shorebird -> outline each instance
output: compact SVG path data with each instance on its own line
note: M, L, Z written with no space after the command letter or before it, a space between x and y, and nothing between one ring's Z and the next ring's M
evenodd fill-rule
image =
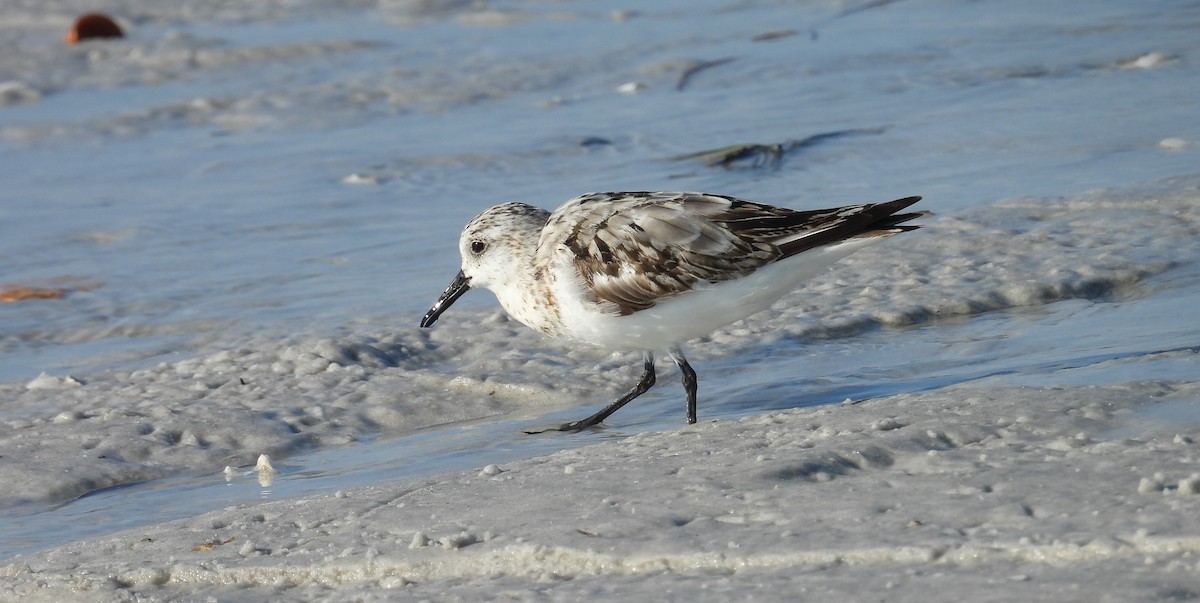
M654 352L663 348L680 369L687 398L687 423L696 423L697 377L679 345L761 311L838 260L881 239L919 228L906 223L926 212L897 213L922 199L916 195L888 202L803 211L765 205L728 196L691 192L609 192L587 194L571 199L553 212L522 203L503 203L483 211L466 225L460 238L461 270L421 320L421 327L432 327L445 310L470 288L489 288L510 316L539 332L615 350L642 351L643 372L635 387L588 418L553 426L526 430L529 434L554 430L575 431L596 425L655 384Z

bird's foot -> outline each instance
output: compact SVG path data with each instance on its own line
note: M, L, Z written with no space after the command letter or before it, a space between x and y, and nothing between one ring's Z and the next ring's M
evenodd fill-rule
M557 425L549 425L530 427L522 429L523 433L528 434L537 434L555 431L564 432L578 432L595 425L599 422L590 422L586 420L581 420L573 421Z

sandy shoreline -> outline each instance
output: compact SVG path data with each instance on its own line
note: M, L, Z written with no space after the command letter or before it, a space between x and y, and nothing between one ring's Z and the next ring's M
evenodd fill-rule
M0 568L5 596L17 600L172 600L206 596L241 601L512 598L518 600L612 599L642 596L700 600L821 598L954 601L1043 600L1119 601L1188 598L1200 592L1200 448L1194 437L1200 384L1141 382L1115 386L991 389L953 386L932 394L896 396L827 407L798 409L632 437L479 470L295 499L244 505L13 558Z

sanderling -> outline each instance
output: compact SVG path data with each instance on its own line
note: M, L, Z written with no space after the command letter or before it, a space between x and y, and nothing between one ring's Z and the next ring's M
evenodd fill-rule
M902 224L926 213L896 213L920 200L917 195L884 203L847 206L813 211L799 211L754 203L728 196L689 192L611 192L585 194L567 202L552 213L523 203L506 203L489 208L467 223L459 241L462 269L421 320L421 327L431 327L448 307L472 286L491 289L508 315L543 333L617 350L642 351L644 368L638 383L626 394L586 419L526 432L574 431L595 425L650 388L655 383L654 350L665 349L681 370L687 397L687 422L696 423L696 376L679 345L761 311L795 287L859 248L919 226Z

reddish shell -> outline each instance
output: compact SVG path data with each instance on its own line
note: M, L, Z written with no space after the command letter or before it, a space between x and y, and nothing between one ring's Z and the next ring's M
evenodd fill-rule
M81 16L77 19L66 37L66 43L75 44L88 39L99 38L117 38L124 37L124 33L113 19L103 13L89 13Z

